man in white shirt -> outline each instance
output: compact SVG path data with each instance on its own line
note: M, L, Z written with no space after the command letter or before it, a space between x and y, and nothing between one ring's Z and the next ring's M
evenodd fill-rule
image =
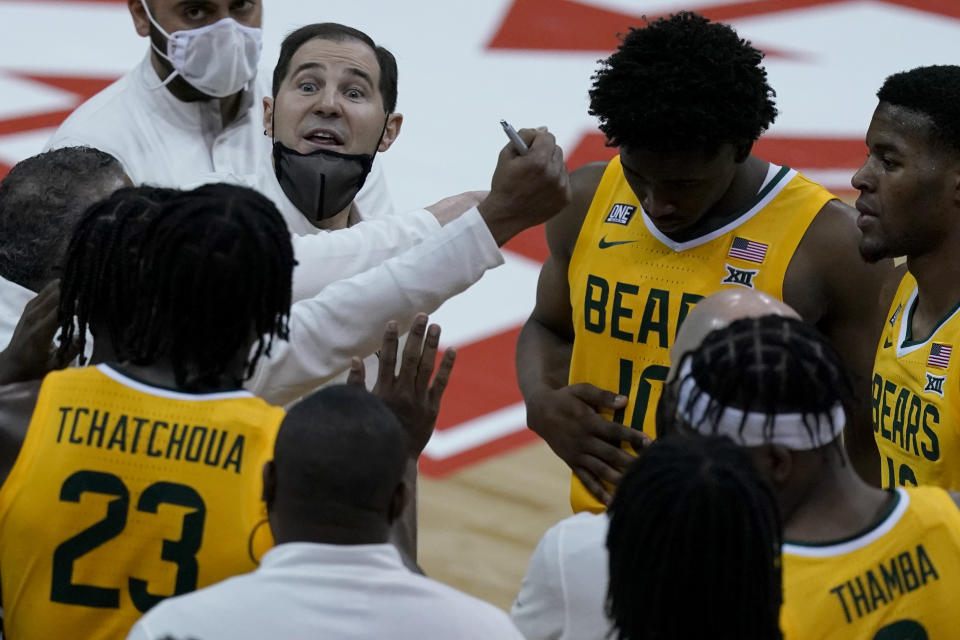
M47 283L59 276L62 263L73 228L88 206L100 200L119 188L131 184L117 160L107 154L90 148L65 148L31 157L18 163L0 183L0 351L7 346L26 305Z
M272 199L291 227L299 267L295 270L290 340L264 359L246 387L275 404L287 404L338 375L343 376L352 355L371 355L376 349L384 322L395 318L404 332L418 311L430 312L477 280L486 270L503 262L498 247L520 230L554 214L567 188L561 150L547 131L523 130L532 151L522 156L508 147L502 152L489 197L481 193L460 194L423 210L372 220L355 197L376 152L387 150L399 133L403 117L396 112L397 68L393 56L360 31L331 22L302 26L285 38L274 74L273 97L265 100L264 128L274 140L274 154L265 156L259 172L251 176L210 177L251 186ZM367 371L376 370L371 360Z
M176 187L194 184L202 174L216 173L253 174L271 149L270 140L263 135L261 104L269 94L265 82L255 76L261 51L262 0L206 0L201 3L187 3L174 0L129 0L128 5L138 35L150 38L151 48L138 66L78 108L53 135L46 147L91 146L116 156L134 183ZM360 198L372 216L394 212L380 167L374 167Z
M604 612L608 583L608 555L605 543L609 521L606 513L598 514L583 512L562 520L548 530L536 548L511 611L511 618L527 640L603 640L608 637L611 624ZM727 289L709 296L696 305L682 324L671 351L671 363L679 362L685 353L698 347L705 336L712 331L724 327L739 318L781 315L796 317L796 313L781 302L761 292ZM672 380L677 372L672 368L667 379Z
M395 378L396 401L411 388L412 411L398 411L396 415L378 398L356 386L330 386L304 399L288 412L277 435L273 460L264 468L264 495L276 546L264 555L258 569L193 593L161 602L134 626L128 639L143 640L167 637L242 640L246 638L283 638L292 640L325 637L347 640L365 638L478 640L522 638L504 613L495 607L407 569L395 547L388 543L391 526L401 515L412 493L404 478L410 459L418 456L429 435L452 359L447 355L432 385L421 381L422 363L433 362L436 341L433 348L425 348L423 360L405 358L402 370ZM398 406L387 394L383 399L396 411Z

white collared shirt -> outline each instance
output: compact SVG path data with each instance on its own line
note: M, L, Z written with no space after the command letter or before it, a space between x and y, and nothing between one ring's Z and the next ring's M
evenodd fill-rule
M23 312L26 305L36 294L18 284L4 278L0 276L0 352L9 344L15 328Z
M279 638L286 640L333 638L340 640L387 638L394 640L516 640L522 638L502 610L429 578L412 573L403 564L396 549L390 544L362 545L332 545L308 543L280 544L265 554L258 569L189 594L163 601L146 614L133 628L127 640L158 640L164 637L233 640Z
M608 554L605 543L609 522L608 515L583 512L560 521L548 530L539 543L531 559L519 593L511 609L510 618L528 640L605 640L612 625L604 612L609 579Z

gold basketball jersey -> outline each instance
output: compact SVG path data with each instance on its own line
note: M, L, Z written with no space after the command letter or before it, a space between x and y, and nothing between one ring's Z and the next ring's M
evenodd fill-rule
M195 395L162 390L134 381L106 365L53 372L44 379L22 449L0 492L0 578L7 634L19 640L73 638L122 640L139 616L165 597L185 593L256 568L258 557L272 544L262 499L262 466L270 458L283 411L244 391Z
M874 369L872 399L874 432L881 458L881 476L884 487L901 486L934 485L950 490L960 490L960 361L960 356L952 358L952 349L960 340L960 304L947 314L925 340L914 340L911 329L918 291L915 279L908 272L901 281L893 302L878 346Z
M840 542L822 545L808 545L788 542L783 546L784 616L794 622L785 640L921 640L957 637L956 594L960 586L960 511L948 493L936 487L922 487L917 489L896 489L896 502L880 523L864 533Z
M608 164L584 221L570 261L568 275L575 334L568 383L586 382L628 397L626 409L605 413L605 417L655 436L654 413L669 366L669 348L681 323L695 304L704 297L728 286L761 290L781 300L784 275L794 253L811 221L833 195L790 168L771 165L765 184L744 211L725 227L690 241L675 242L660 232L643 212L638 199L625 180L618 156ZM571 502L574 512L604 509L574 476L571 488Z

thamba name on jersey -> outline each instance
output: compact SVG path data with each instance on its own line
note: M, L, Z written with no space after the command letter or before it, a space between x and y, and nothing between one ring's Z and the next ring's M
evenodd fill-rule
M720 229L679 244L660 232L648 217L624 177L619 156L608 164L586 216L569 263L568 278L575 336L570 366L569 384L586 382L628 397L626 409L603 414L608 418L655 436L655 409L669 369L669 350L684 319L699 300L725 287L740 287L761 290L781 300L785 272L809 224L833 195L789 168L771 165L764 185L740 215ZM574 477L570 499L574 510L602 511L602 507Z
M936 487L922 487L917 489L897 489L891 507L879 523L860 534L842 542L810 545L788 541L783 548L784 614L793 624L785 640L845 640L852 638L891 640L917 640L954 637L956 627L954 599L960 584L960 511L948 493Z

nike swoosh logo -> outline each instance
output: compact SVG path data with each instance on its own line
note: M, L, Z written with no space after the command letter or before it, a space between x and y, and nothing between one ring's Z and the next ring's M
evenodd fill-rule
M604 249L615 246L620 245L632 243L637 242L632 240L622 241L618 241L606 242L605 237L601 238L598 245L600 249Z
M890 347L894 345L893 344L889 339L890 338L886 338L884 344L883 348L885 348L885 349Z

